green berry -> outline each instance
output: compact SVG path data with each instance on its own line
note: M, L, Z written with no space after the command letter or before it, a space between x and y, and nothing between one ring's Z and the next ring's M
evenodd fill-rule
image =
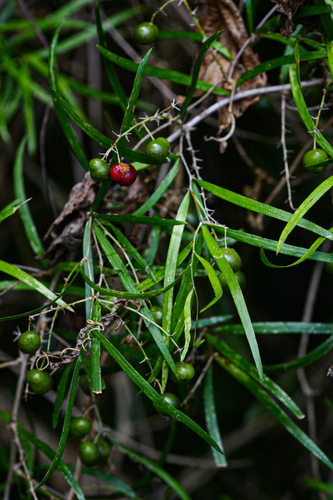
M145 149L145 153L150 160L157 163L163 163L166 159L170 147L170 143L164 137L160 137L149 142Z
M174 372L170 372L170 376L172 380L176 383L181 383L190 380L194 377L195 373L194 367L191 364L178 362L177 364L176 362L176 366L178 377L178 381L177 379L173 373Z
M26 380L29 385L30 389L37 394L44 394L52 388L53 382L51 375L49 373L35 369L31 369L33 370L28 371L26 375Z
M180 405L180 401L178 397L175 394L171 393L165 393L160 396L164 399L164 401L167 403L177 409ZM156 410L156 411L162 415L168 415L165 411L156 404L154 402L154 406Z
M224 256L235 273L240 269L241 265L241 259L238 253L232 248L221 248L221 251Z
M239 284L241 289L243 289L244 288L246 284L246 280L245 276L241 271L237 271L234 276L237 280ZM223 290L229 292L230 292L229 287L225 278L223 274L219 272L218 277L219 279Z
M23 353L30 354L30 355L35 353L39 348L41 344L40 336L34 331L27 331L23 333L22 333L17 341L18 347Z
M91 178L97 182L101 183L106 181L110 179L110 167L108 163L104 161L99 158L94 158L89 161L89 166Z
M87 440L81 442L79 448L79 455L81 460L84 465L89 466L93 466L97 464L100 460L100 454L97 445L92 442L92 441Z
M98 440L96 444L98 449L100 458L99 460L100 462L104 462L108 460L110 453L110 447L108 443L106 441L102 440Z
M324 150L320 149L314 149L307 152L303 157L303 164L307 171L313 173L319 173L323 171L327 166L326 164L322 165L320 164L325 161L330 157Z
M134 40L138 43L142 45L145 45L153 43L158 37L159 33L158 27L154 24L149 22L144 22L137 26L136 27L133 34Z
M89 434L92 428L92 424L90 420L84 417L76 417L78 418L73 418L70 425L70 433L72 437L77 438L82 438Z

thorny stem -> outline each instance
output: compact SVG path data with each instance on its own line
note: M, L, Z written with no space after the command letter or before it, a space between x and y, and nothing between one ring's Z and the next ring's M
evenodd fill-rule
M167 138L170 143L176 140L185 131L183 130L194 128L196 125L221 108L228 105L231 99L231 95L215 103L201 112L185 124L184 124L182 129L178 129ZM250 97L259 95L263 95L273 93L279 93L285 91L290 91L292 85L288 84L287 84L273 86L256 89L251 89L241 92L236 92L233 98L233 102ZM302 88L311 87L322 83L324 81L321 79L313 79L313 80L302 82Z
M289 205L292 210L295 210L292 200L292 194L290 182L290 177L288 161L288 154L286 144L286 138L285 140L286 130L285 112L286 106L286 94L287 93L283 92L281 98L281 144L283 152L283 158L285 177L287 186L288 198Z

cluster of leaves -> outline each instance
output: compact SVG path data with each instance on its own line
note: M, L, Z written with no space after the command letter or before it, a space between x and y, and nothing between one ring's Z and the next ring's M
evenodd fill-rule
M277 29L281 24L280 16L273 14L254 31L255 2L244 1L246 22L254 39L277 46L283 55L245 69L236 81L224 71L235 59L230 48L220 43L224 27L208 37L185 0L178 8L189 10L198 30L160 30L157 41L194 42L199 46L191 76L152 61L155 49L146 50L139 63L124 57L109 49L107 31L121 29L145 11L144 6L119 8L103 21L99 4L94 7L94 22L79 19L77 14L95 5L91 0L72 0L43 18L19 19L15 0L8 1L1 15L1 82L0 135L5 147L14 140L15 121L22 107L24 138L17 142L13 170L14 199L0 211L2 228L19 213L28 244L42 266L37 271L0 259L0 291L42 295L47 300L0 317L1 324L20 324L41 334L42 346L32 357L21 354L15 359L9 358L0 367L4 369L20 367L12 410L1 409L0 417L13 434L12 451L1 448L0 460L6 472L1 485L5 500L9 500L13 481L21 495L64 497L61 491L54 492L49 482L54 471L59 471L78 500L88 498L78 477L92 476L107 493L105 498L140 498L140 492L152 491L151 474L158 476L164 484L153 492L155 499L167 487L184 500L191 497L165 464L174 441L176 425L183 424L204 447L211 446L215 468L227 465L216 393L216 373L221 377L220 367L247 390L298 442L329 470L333 470L333 462L293 418L303 419L304 412L274 378L299 371L323 358L333 348L333 327L332 323L283 321L253 322L242 289L221 248L241 242L245 247L260 249L261 267L289 268L307 260L333 265L333 254L318 250L324 241L333 241L332 230L303 217L333 188L333 175L319 180L293 213L209 181L204 170L197 167L198 157L192 145L192 129L224 105L231 115L233 102L241 99L246 109L262 93L290 91L302 127L328 155L328 166L333 159L333 147L318 127L323 101L319 100L315 119L309 111L302 87L318 87L330 96L333 72L333 25L330 6L318 1L315 6L299 8L294 14L295 30L287 40ZM40 130L36 114L40 106L45 111L44 122L52 109L75 159L86 173L84 179L73 188L66 205L48 232L54 241L46 252L25 190L24 167L26 158L35 158L45 148L45 123ZM109 419L106 424L98 404L103 395L103 376L121 372L128 376L144 399L146 416L153 414L153 404L173 421L157 462L116 438ZM84 373L91 379L91 393L80 407L93 413L93 439L101 435L122 453L149 470L138 482L121 480L109 464L96 468L83 467L77 475L70 460L63 459L72 419L81 403L77 380ZM62 428L56 451L19 419L19 405L28 368L51 369L56 385L52 422L54 428ZM309 352L277 364L263 365L256 334L324 334L330 336ZM101 55L112 92L96 89L64 72L61 57L97 38L96 56ZM88 156L97 144L110 165L122 157L134 164L141 178L135 189L113 187L111 178L100 184L90 180ZM253 227L245 231L240 223L237 230L226 226L229 221L213 216L208 206L213 196L229 205L286 224L279 237L263 238ZM179 105L174 98L162 112L152 103L141 99L147 76L183 87L186 96ZM121 118L116 138L105 135L93 124L79 100L88 98L114 107ZM157 166L139 147L170 127L168 140L173 148L165 165ZM216 86L203 70L212 53L226 61L219 67L228 85ZM273 89L247 88L252 79L278 68L280 84ZM176 363L192 362L196 369L195 382L176 385L179 380ZM308 248L284 242L299 227L316 239ZM170 386L177 389L182 399L181 409L169 405L162 396ZM293 257L297 260L285 267L270 263L266 251ZM308 488L332 490L311 471ZM52 461L46 468L33 459L33 448ZM201 95L217 101L202 110ZM162 308L161 324L153 316L152 306ZM224 275L230 294L224 294L218 274ZM222 2L230 7L230 16L237 10L233 1ZM118 67L126 71L126 85L118 75ZM95 144L85 148L82 134ZM25 399L31 402L36 399L25 389ZM285 169L285 183L290 186L289 170ZM309 67L316 78L308 80ZM45 47L36 49L38 38ZM19 455L20 466L13 468ZM40 163L45 174L45 159ZM192 453L190 444L184 454Z

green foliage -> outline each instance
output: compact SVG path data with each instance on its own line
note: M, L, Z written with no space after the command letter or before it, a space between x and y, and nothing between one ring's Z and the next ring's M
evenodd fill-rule
M325 396L333 370L327 357L333 347L330 276L320 273L332 266L332 145L331 120L324 108L332 102L333 59L331 1L316 0L313 5L276 15L263 2L244 0L242 13L232 1L225 20L208 5L195 12L187 1L170 0L154 9L150 2L138 4L71 0L58 9L56 2L41 8L38 2L19 3L9 0L0 15L0 133L2 161L0 223L1 370L0 417L6 430L0 446L0 488L5 500L73 496L81 500L92 498L179 498L183 499L252 498L250 493L239 492L238 483L260 484L258 498L299 498L280 464L302 480L302 490L311 498L311 491L333 493L328 478L333 465L327 444L331 441L332 404ZM137 174L135 183L114 183L109 166L129 163ZM234 20L238 36L231 41L226 20ZM254 55L245 25L256 42L261 61ZM64 485L53 481L56 470L64 477ZM146 35L137 27L157 27ZM129 458L113 461L113 451ZM187 25L180 30L180 8ZM218 467L224 467L223 474L214 476ZM239 276L248 282L245 290ZM226 467L235 463L232 474Z

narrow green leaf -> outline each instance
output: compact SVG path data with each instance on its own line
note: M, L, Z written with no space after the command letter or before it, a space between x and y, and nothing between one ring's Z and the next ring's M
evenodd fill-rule
M215 402L213 382L213 366L211 365L208 370L205 376L204 389L203 393L204 401L204 408L206 423L207 428L209 433L213 438L223 452L224 452L222 440L219 428L218 419L216 411ZM212 452L215 463L217 467L223 467L227 465L227 463L225 455L217 452L213 447Z
M61 299L60 299L44 285L36 279L24 271L10 264L0 260L0 271L10 275L21 281L25 283L29 286L49 299L56 302L59 306L67 309L72 312L75 311L69 306Z
M281 234L278 242L277 249L276 253L278 254L284 243L286 239L293 229L298 225L300 221L310 208L333 186L333 176L331 176L314 189L311 193L301 204L295 212L292 217L287 224ZM315 245L315 249L317 248Z
M175 178L178 172L180 164L180 160L178 159L172 168L168 173L161 183L148 200L138 209L132 215L138 216L143 214L147 212L150 208L154 206L161 197L164 194Z
M164 219L159 217L151 217L139 215L115 214L97 214L93 216L99 220L104 220L112 222L121 223L129 223L150 225L163 227L168 226L183 226L186 222L184 221L168 219Z
M20 217L22 221L26 236L35 255L39 255L45 252L44 247L38 234L37 229L31 214L29 206L23 203L19 210ZM23 170L24 149L26 144L26 138L23 138L18 147L15 158L13 176L15 197L22 200L26 199L26 194L24 185ZM43 260L44 265L47 260Z
M192 302L194 290L192 289L188 295L185 302L184 311L184 331L185 341L183 349L181 353L181 357L179 361L184 362L190 345L191 337L191 316Z
M57 464L57 468L69 485L73 490L78 500L86 500L84 495L80 487L74 477L65 463L60 459ZM36 436L25 429L23 427L20 423L19 426L20 433L26 437L32 443L44 454L52 461L56 455L54 451L44 442L36 438ZM40 483L39 487L40 486L45 483Z
M155 403L160 407L170 416L175 418L184 424L218 451L221 452L220 448L215 442L202 428L186 415L179 410L164 401L164 400L151 386L132 366L106 338L100 332L96 332L97 337L99 338L103 346L121 367L123 370L147 397L154 403Z
M309 112L304 98L302 92L301 84L298 77L298 64L290 64L289 69L289 75L291 87L292 94L299 114L304 124L309 132L311 136L316 138L316 141L329 156L333 158L333 148L331 144L327 141L320 131L321 130L316 130L315 124ZM295 51L297 46L295 43Z
M95 235L105 254L112 267L119 270L119 277L123 285L129 294L137 294L139 290L136 286L132 278L127 271L127 269L117 253L99 227L94 226ZM177 372L175 364L163 337L158 327L153 324L154 320L147 306L143 300L141 311L146 318L145 323L155 342L167 363L177 378ZM141 293L138 299L142 299Z
M196 254L196 256L205 269L210 282L215 294L215 298L204 308L200 311L201 313L209 308L214 304L222 297L223 291L215 270L209 262L205 259Z
M246 16L248 30L250 34L253 32L253 28L254 28L253 24L254 14L254 9L253 0L244 0L244 4Z
M257 383L261 385L269 392L300 420L305 416L298 406L294 402L277 384L265 375L260 379L257 371L253 365L246 360L224 342L217 338L209 334L206 334L207 341L221 354L229 361L242 370L249 376L253 378Z
M189 88L184 102L181 108L180 118L182 121L191 102L197 87L199 74L202 63L206 53L210 46L225 30L221 30L210 36L203 44L197 56L193 71L193 73L190 87Z
M4 207L0 212L0 222L14 214L20 207L29 202L32 198L30 198L20 203L20 199L15 200Z
M260 322L256 323L253 323L253 327L256 334L279 334L277 335L286 334L316 334L320 335L327 334L333 334L333 323L315 323L293 322ZM212 325L214 331L223 335L242 335L245 333L243 325L239 324L231 324L214 327L214 321ZM227 320L232 318L229 316L222 316L222 319L225 318ZM209 326L208 324L204 323L203 327Z
M191 77L183 73L154 66L147 65L144 70L144 74L147 76L152 76L163 79L189 87L191 84ZM130 71L136 71L138 67L138 63L128 60L109 51L100 46L96 46L103 56L121 67ZM198 80L197 85L197 89L205 91L205 92L210 91L214 94L226 96L230 94L226 90L214 86L201 80Z
M102 394L102 386L101 369L100 362L101 350L100 341L96 335L96 331L100 331L100 326L96 325L91 332L91 388L93 393L98 394ZM99 302L95 301L94 308L94 322L100 323L101 319L101 307Z
M232 192L226 189L207 182L195 179L198 184L208 191L222 199L252 211L256 212L287 222L292 218L292 214L283 210L271 206ZM327 230L307 220L301 219L298 224L299 226L326 238L333 241L333 235Z
M191 500L190 496L186 492L180 484L174 478L161 467L152 462L138 453L126 447L112 438L109 438L112 444L118 448L124 453L129 456L133 460L141 464L151 471L166 483L177 495L181 500Z
M125 95L116 72L113 65L107 58L103 57L105 67L112 87L119 99L120 105L123 111L127 110L126 109L127 103L127 99ZM107 45L102 24L101 20L99 7L99 3L97 1L95 8L95 14L97 31L99 43L104 49L107 49Z
M54 429L57 427L60 414L66 393L67 385L69 377L71 374L73 367L71 363L67 364L62 372L60 380L57 387L56 399L55 402L52 417L52 425Z
M120 479L112 474L103 470L82 466L82 474L86 476L90 476L110 485L112 490L120 493L130 499L136 500L140 500L140 498L130 486ZM74 470L74 466L70 466L69 468Z
M85 154L69 122L65 112L58 98L59 94L56 66L56 53L61 24L60 24L55 32L51 42L49 58L49 83L55 111L66 138L74 154L86 172L89 171L89 164Z
M254 67L241 75L241 77L237 80L236 84L236 88L239 87L249 80L260 74L285 65L291 65L295 63L295 59L294 55L289 55L276 58L260 64ZM305 54L301 54L301 61L310 61L323 59L327 55L325 51L312 51Z
M268 239L255 235L247 233L241 230L235 230L227 228L226 230L227 236L231 237L236 240L261 248L262 248L276 252L277 246L277 241ZM280 252L280 254L303 258L307 253L307 259L322 262L333 262L333 255L329 253L314 251L316 252L310 253L309 250L320 240L318 239L310 248L310 249L284 244ZM214 226L214 230L223 234L225 234L225 228L223 227Z
M100 287L93 282L88 277L82 269L80 271L82 277L88 286L98 292L106 296L114 297L131 300L140 300L149 299L163 294L174 287L183 274L187 271L185 269L175 280L165 287L155 290L148 292L140 292L138 291L134 293L128 292L123 292L106 288ZM157 282L153 281L154 285ZM120 257L116 254L118 258Z
M201 43L206 39L200 33L192 31L180 30L170 30L166 31L159 31L159 39L179 39L192 40ZM221 43L216 40L211 44L214 50L220 53L227 59L231 61L234 59L229 49Z
M204 238L212 256L227 282L237 310L240 318L245 330L247 338L260 378L263 378L262 364L256 339L253 328L242 292L234 273L222 252L216 241L210 233L205 224L202 228Z
M301 263L310 257L323 242L324 242L325 238L321 237L319 237L304 254L301 258L294 262L288 265L282 266L275 265L269 262L267 258L263 249L262 247L260 250L260 255L263 262L264 263L269 267L278 268L283 268L292 267ZM333 228L332 228L328 231L333 232Z
M24 119L27 136L27 145L29 154L32 156L36 154L37 145L36 130L36 122L34 110L33 100L33 96L31 91L30 86L25 84L22 88L23 92L23 98L24 102L23 109ZM21 73L21 78L25 80L25 82L29 81L33 81L29 68L26 64L22 64L20 69Z
M326 465L329 469L333 470L333 464L317 445L304 433L276 403L267 393L264 389L259 386L255 381L244 372L228 361L222 358L216 357L217 362L237 380L245 386L267 409L285 428L289 432L307 449Z
M148 264L144 259L129 241L123 234L121 231L111 224L105 223L114 233L118 241L122 248L127 251L136 262L145 272L149 274L151 278L155 280L155 277L153 272Z
M285 363L278 364L272 365L264 365L264 372L269 373L275 374L284 373L288 371L295 370L309 365L322 358L326 354L332 350L333 346L333 334L327 340L311 351L304 356Z
M176 272L175 262L177 262L180 247L184 228L183 222L184 224L186 220L188 211L190 198L190 193L188 191L182 201L177 212L176 220L182 224L181 226L175 226L173 229L169 245L166 261L165 269L164 286L167 286L174 281ZM172 288L163 294L163 312L162 327L167 333L171 333L171 325L173 302L173 288Z
M331 79L333 80L333 42L331 41L329 41L326 48L327 52L327 61L329 70L331 75Z
M56 453L53 459L50 467L42 480L39 485L39 487L46 483L49 478L56 469L60 469L61 463L61 458L67 443L70 425L72 417L72 412L74 404L76 392L77 383L81 364L83 355L83 348L81 348L80 352L77 358L73 372L69 393L67 407L62 432L60 439L59 445ZM81 497L84 500L84 496Z
M91 298L85 302L85 306L86 320L90 320L92 315L93 299L92 301L94 282L94 269L93 265L92 244L91 240L92 234L90 227L91 222L89 219L86 223L83 236L83 258L85 259L83 263L83 268L84 272L83 275L80 268L81 276L86 276L90 281L85 280L85 299Z

